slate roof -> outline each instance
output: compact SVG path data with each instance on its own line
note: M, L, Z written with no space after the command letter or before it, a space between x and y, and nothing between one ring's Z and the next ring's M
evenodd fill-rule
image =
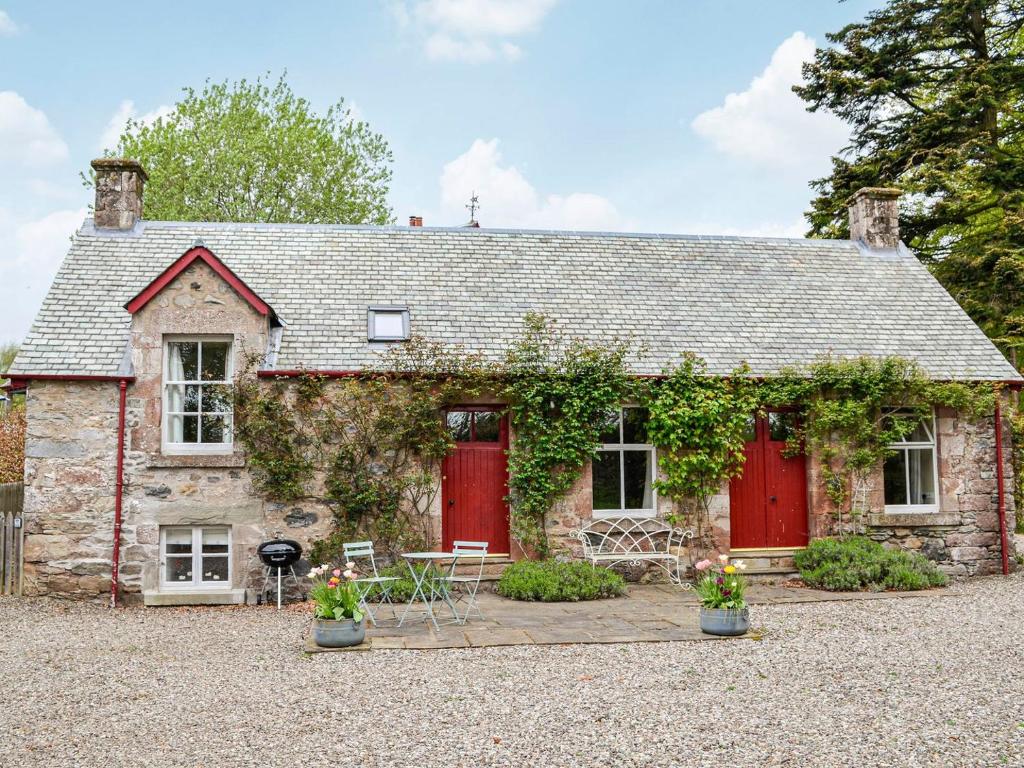
M285 324L275 368L356 369L373 363L378 352L365 340L368 305L409 305L413 332L498 356L531 310L548 314L568 333L596 340L632 334L648 351L633 367L636 373L657 373L689 350L704 356L712 373L727 373L745 359L756 374L769 374L784 365L806 363L823 354L842 356L896 354L915 359L934 377L956 379L1020 379L1015 370L908 249L875 253L849 241L443 228L189 223L142 221L129 233L96 230L88 218L78 233L12 369L12 374L117 374L125 355L130 317L122 306L199 239L272 307Z

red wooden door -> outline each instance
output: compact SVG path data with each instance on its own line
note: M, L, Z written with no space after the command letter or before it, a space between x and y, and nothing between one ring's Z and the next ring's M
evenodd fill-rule
M746 461L742 477L733 479L730 485L731 547L736 548L778 548L806 546L808 539L806 464L804 455L785 456L787 441L793 430L795 414L780 410L756 419L751 436L745 447Z
M456 447L445 459L442 466L442 546L449 551L454 540L484 541L488 543L488 553L509 553L509 511L505 498L508 493L507 447L508 441L507 418L495 408L469 407L449 410L446 417Z

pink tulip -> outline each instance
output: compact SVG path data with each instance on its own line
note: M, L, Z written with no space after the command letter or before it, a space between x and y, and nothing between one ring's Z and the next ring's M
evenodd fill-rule
M332 575L336 577L341 577L342 573L341 569L335 569L332 571Z
M704 571L711 567L712 563L709 559L705 559L695 564L695 568L699 571Z

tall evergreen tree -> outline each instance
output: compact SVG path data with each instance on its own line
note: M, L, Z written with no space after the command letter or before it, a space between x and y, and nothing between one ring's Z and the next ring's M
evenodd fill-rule
M1013 357L1024 344L1024 0L889 0L883 8L827 37L833 47L818 49L814 62L804 65L804 85L794 88L811 110L826 109L851 124L851 145L833 160L832 174L811 183L817 194L807 215L813 236L848 237L846 201L859 187L890 185L905 190L901 214L902 235L984 330Z

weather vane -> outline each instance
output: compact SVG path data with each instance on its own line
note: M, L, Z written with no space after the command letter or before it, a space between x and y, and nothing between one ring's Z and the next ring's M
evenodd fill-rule
M470 203L465 206L471 213L470 220L471 222L475 221L475 214L479 207L478 197L474 190L472 193Z

